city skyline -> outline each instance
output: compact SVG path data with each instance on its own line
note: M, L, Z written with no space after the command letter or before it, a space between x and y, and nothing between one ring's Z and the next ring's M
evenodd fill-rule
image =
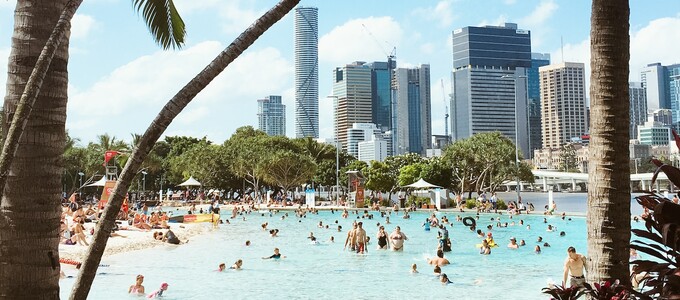
M275 1L176 1L178 8L187 24L188 37L186 46L180 51L161 51L153 42L142 21L135 14L127 1L117 0L84 2L75 19L72 31L69 70L69 98L67 128L71 136L79 138L85 143L95 140L96 135L107 133L121 139L130 140L130 133L142 133L164 103L234 38L264 11L274 5ZM443 78L446 92L450 92L451 50L451 32L467 26L494 25L510 22L532 32L532 52L549 53L554 64L563 61L582 62L586 64L586 82L589 78L589 33L590 3L555 1L520 1L498 0L482 9L472 1L404 1L395 6L393 1L301 2L301 6L313 6L319 8L319 136L326 139L333 136L333 100L325 97L331 94L331 71L337 66L353 61L385 61L395 46L397 67L412 67L424 63L431 65L431 81L438 83ZM292 12L269 31L238 59L187 107L164 135L208 136L213 141L220 142L228 138L236 128L247 125L257 127L257 101L262 95L281 95L286 106L294 107L293 16ZM640 70L648 64L658 62L665 66L680 62L680 57L673 51L680 46L680 9L671 0L648 3L631 2L631 81L640 81ZM0 57L8 57L13 24L13 11L16 1L0 1ZM439 83L431 85L433 134L443 134L445 104ZM294 134L294 111L288 109L286 132L290 137ZM0 81L6 81L6 62L0 65ZM560 51L562 39L564 52Z

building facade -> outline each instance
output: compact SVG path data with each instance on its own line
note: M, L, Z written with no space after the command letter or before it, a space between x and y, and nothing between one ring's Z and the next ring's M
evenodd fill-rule
M391 59L386 62L374 62L367 64L371 71L372 108L372 121L382 132L386 132L392 130L392 100L391 83L394 70L396 67L396 61Z
M652 122L648 121L642 125L638 126L638 139L640 144L653 146L668 145L671 140L671 129L658 122Z
M318 9L314 7L299 7L295 9L295 123L295 129L296 137L310 137L319 138L318 69Z
M541 80L542 137L543 141L543 148L558 148L575 138L579 138L587 132L587 119L586 114L584 64L566 62L542 67L539 68Z
M539 69L540 67L550 65L550 53L531 53L531 67L527 71L527 83L529 127L529 152L531 159L533 156L534 150L542 148L541 119L540 82Z
M667 69L659 63L649 64L641 70L641 83L646 90L647 100L647 106L649 110L664 109L670 109L671 107L669 94L668 90L669 90L667 83L665 79L667 76Z
M644 88L640 82L630 82L629 85L630 111L630 122L629 131L630 139L637 139L637 129L638 125L643 125L647 118L647 104L646 93Z
M286 136L286 130L285 107L280 96L271 95L265 98L257 100L258 104L258 126L259 130L263 131L269 135L275 135Z
M395 94L396 110L396 119L397 125L394 149L397 155L408 153L417 153L421 155L426 155L426 149L431 148L432 123L431 116L431 101L430 66L427 64L423 64L415 68L396 68L394 77L393 88Z
M372 123L372 88L371 71L370 67L363 62L355 62L341 67L336 68L333 72L333 96L336 102L335 117L335 123L336 133L344 149L349 152L348 143L348 130L351 129L354 123ZM353 155L357 156L356 150Z
M355 157L359 157L359 143L365 141L370 141L375 139L382 140L382 136L380 131L375 124L369 123L353 123L351 127L347 131L346 141L347 145L346 150L349 154Z
M371 161L383 161L387 156L387 142L377 135L372 135L371 140L362 141L358 143L358 160L363 161L370 165Z
M527 107L527 69L531 67L531 39L529 31L518 29L516 24L507 23L503 26L468 27L453 31L453 97L451 105L451 118L452 137L453 141L467 138L478 133L498 131L516 143L521 151L529 156L529 123Z

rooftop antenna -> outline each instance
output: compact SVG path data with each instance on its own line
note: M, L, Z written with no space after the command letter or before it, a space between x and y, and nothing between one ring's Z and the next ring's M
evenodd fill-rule
M563 36L561 36L561 61L563 64L564 60L564 51L563 40Z
M449 128L448 124L449 116L449 110L446 97L443 78L442 77L441 82L442 95L445 106L445 135L447 140L446 141L447 145L449 142Z

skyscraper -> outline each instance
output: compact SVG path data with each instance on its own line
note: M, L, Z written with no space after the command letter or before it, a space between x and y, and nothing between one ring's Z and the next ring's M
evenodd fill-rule
M372 90L372 121L383 133L392 129L392 113L391 84L393 71L396 67L396 60L389 59L387 62L375 62L367 64L371 68Z
M498 131L517 143L523 153L529 154L529 139L527 105L527 76L526 69L531 68L531 40L529 31L518 29L516 24L507 23L503 26L467 27L453 31L453 96L451 110L452 140L464 139L478 133Z
M275 135L286 136L285 106L282 102L281 96L276 96L272 95L258 101L258 128L269 135Z
M637 139L637 129L639 125L643 125L647 119L647 102L645 90L640 82L630 82L629 85L630 111L630 122L629 131L630 139Z
M680 132L680 64L676 64L667 66L667 76L665 79L668 84L668 92L669 100L671 104L671 108L673 115L673 128L676 132Z
M527 71L528 106L529 124L529 139L530 151L526 155L532 159L534 150L542 148L541 123L540 89L540 84L539 67L549 65L550 63L550 54L546 53L531 53L531 67Z
M298 7L295 11L295 127L296 137L308 137L319 138L318 80L318 9L314 7Z
M543 148L557 149L569 142L574 138L580 138L587 130L587 124L585 98L584 63L563 63L540 67L539 70L541 81L540 89L541 93L542 127Z
M348 131L354 123L372 123L372 88L371 71L370 67L363 62L355 62L341 67L336 68L333 72L333 95L336 101L335 120L336 132L339 140L345 150L348 150L347 137Z
M647 107L649 110L664 109L670 109L671 107L669 96L669 88L665 79L667 76L667 69L659 63L649 64L641 70L641 80L642 86L646 89L647 101Z
M397 155L409 152L425 155L427 149L431 148L432 125L431 114L430 71L430 66L427 64L423 64L415 68L397 68L395 71L394 83L393 83L396 96L396 110L397 130L395 138L396 142L395 151Z

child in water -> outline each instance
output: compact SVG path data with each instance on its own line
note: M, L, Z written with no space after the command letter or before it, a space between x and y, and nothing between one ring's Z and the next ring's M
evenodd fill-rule
M420 273L417 270L417 265L414 263L413 265L412 263L411 270L410 272L413 273Z
M165 283L165 282L161 284L160 288L156 291L148 295L147 298L154 298L161 297L166 290L168 289L168 283Z

